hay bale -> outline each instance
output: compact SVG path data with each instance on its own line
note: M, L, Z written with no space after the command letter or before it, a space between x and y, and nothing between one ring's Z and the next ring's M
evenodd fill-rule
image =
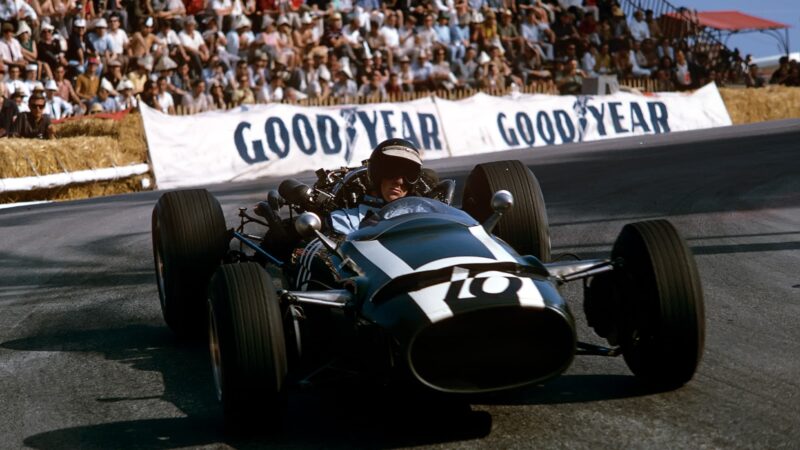
M149 162L148 152L144 128L141 116L138 112L128 114L121 122L119 128L118 138L120 145L120 152L131 159L135 159L139 162Z
M0 139L0 178L13 178L60 173L141 163L141 159L119 152L120 144L116 138L105 136L103 137L77 137L48 140L28 139Z
M74 137L107 136L119 136L120 121L87 117L81 119L65 121L54 126L56 134L59 138Z
M720 92L734 125L800 117L800 87L770 86L765 88L754 89L734 88L719 88Z

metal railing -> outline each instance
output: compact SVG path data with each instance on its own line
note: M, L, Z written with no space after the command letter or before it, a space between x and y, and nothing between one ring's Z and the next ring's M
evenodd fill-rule
M674 40L685 41L692 54L691 57L695 58L694 62L711 69L732 69L737 78L743 75L741 64L732 64L740 61L729 61L732 53L714 30L701 25L696 10L676 6L667 0L624 0L621 6L627 17L631 17L636 10L653 10L653 16L657 21L663 35ZM698 61L697 58L706 58L705 61Z

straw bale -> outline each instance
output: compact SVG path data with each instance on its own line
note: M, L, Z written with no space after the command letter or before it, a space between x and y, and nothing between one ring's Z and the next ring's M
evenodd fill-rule
M725 103L732 120L733 124L742 124L792 118L800 118L800 88L796 87L774 86L756 89L732 88L720 88L720 93Z
M89 118L83 118L75 120L69 120L54 126L56 134L59 138L72 137L103 136L118 136L121 122L109 119Z
M130 113L120 122L118 138L120 145L119 150L121 154L132 159L136 159L139 162L148 162L148 154L144 128L140 113Z
M143 162L140 159L119 151L120 144L116 138L107 136L103 137L76 137L47 140L27 139L0 139L0 178L14 178L30 176L51 174L134 164Z

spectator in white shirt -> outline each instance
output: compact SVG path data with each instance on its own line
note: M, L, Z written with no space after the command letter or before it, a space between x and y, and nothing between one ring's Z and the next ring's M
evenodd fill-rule
M173 96L169 91L169 87L167 77L163 76L160 76L157 81L157 87L156 104L159 110L164 113L173 114L175 113L174 102Z
M5 22L20 20L25 19L29 19L34 22L38 21L38 17L33 7L24 0L0 0L0 19Z
M73 114L73 106L68 102L56 95L58 88L56 82L52 79L47 82L46 87L46 101L44 113L49 115L52 120L58 120Z
M10 23L7 22L2 25L2 39L0 39L0 56L4 64L10 67L15 66L19 68L24 67L26 63L22 52L22 48L18 40L14 36L14 26Z
M635 41L640 42L646 39L650 38L649 26L644 19L644 14L641 10L637 10L634 14L634 18L630 22L628 27L632 37Z
M129 79L124 79L117 85L117 91L119 94L116 99L119 106L120 110L126 110L138 107L138 99L133 94L134 85Z
M120 18L117 14L110 17L110 27L107 33L111 43L111 53L118 58L122 56L129 56L129 38L125 30L120 28Z
M196 21L193 16L188 16L184 22L184 29L179 35L180 42L188 58L193 70L196 75L202 74L203 67L203 63L207 62L209 58L209 53L201 33L196 30Z

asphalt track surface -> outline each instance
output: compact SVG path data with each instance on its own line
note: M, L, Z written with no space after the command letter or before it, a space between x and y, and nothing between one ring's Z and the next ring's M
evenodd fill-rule
M432 162L430 166L462 182L469 169L478 161L517 158L530 165L540 179L547 203L555 253L573 252L589 257L604 256L624 223L653 218L669 218L687 239L696 257L705 293L707 328L705 355L693 380L677 391L653 393L640 386L620 358L578 357L564 375L544 385L466 402L430 401L383 388L335 385L291 392L286 422L280 431L262 436L239 437L223 434L204 345L178 341L161 320L151 254L150 212L160 193L155 192L1 210L0 215L0 448L75 448L272 447L279 448L391 447L421 446L474 448L798 448L800 441L800 138L800 120L486 155L464 159ZM256 204L279 180L209 187L221 200L230 226L234 224L237 206ZM566 291L585 340L600 343L582 323L581 290L575 285Z

